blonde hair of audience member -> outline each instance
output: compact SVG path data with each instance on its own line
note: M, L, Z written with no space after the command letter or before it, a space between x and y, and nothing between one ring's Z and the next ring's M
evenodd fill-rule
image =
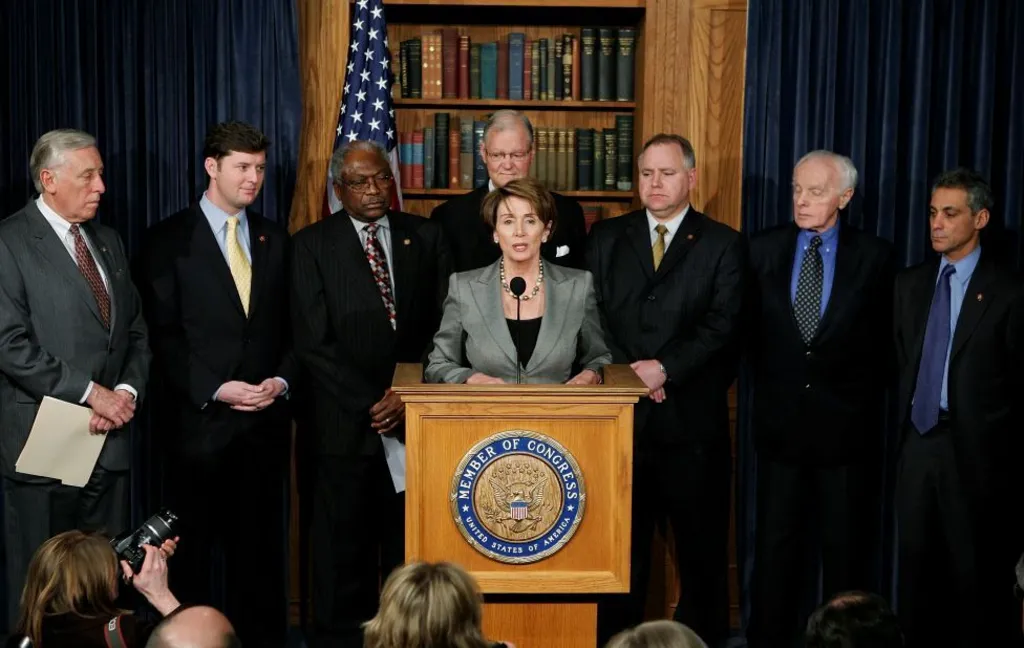
M31 639L34 645L41 646L43 620L50 616L70 613L87 618L109 618L126 612L116 607L118 563L116 555L104 537L79 531L69 531L50 538L37 549L29 566L20 604L21 608L17 631Z
M482 597L475 582L469 574L456 565L444 562L433 564L416 562L404 565L391 573L384 585L377 615L365 625L364 648L487 648L492 645L482 635Z
M646 622L632 629L624 631L614 636L608 643L605 648L708 648L704 641L687 626L671 620L660 620Z

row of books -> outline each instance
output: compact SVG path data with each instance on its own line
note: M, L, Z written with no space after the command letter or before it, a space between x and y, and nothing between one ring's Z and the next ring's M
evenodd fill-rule
M551 190L631 191L633 184L633 115L616 115L614 128L595 129L585 128L535 128L535 152L530 174L539 179ZM400 174L403 188L460 188L469 190L486 184L488 180L486 164L479 151L486 122L466 119L455 125L448 113L435 113L434 126L418 130L399 133Z
M400 45L399 79L401 98L441 99L445 98L532 100L634 101L635 28L581 28L580 34L565 34L560 37L528 40L524 33L513 33L495 42L471 43L470 38L451 28L404 41Z

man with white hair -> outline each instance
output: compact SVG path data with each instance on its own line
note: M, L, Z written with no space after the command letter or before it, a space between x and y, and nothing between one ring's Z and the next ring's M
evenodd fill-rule
M238 648L242 645L228 619L215 608L203 606L188 607L169 616L158 625L146 644L146 648Z
M753 396L751 417L757 454L757 515L751 617L747 634L750 647L793 645L807 619L798 619L801 597L799 571L816 545L806 546L807 537L820 545L825 599L845 590L871 589L869 563L879 516L877 498L883 419L883 399L892 366L890 338L894 262L890 243L840 221L840 211L848 205L856 189L857 170L848 158L829 151L814 151L804 156L794 167L792 185L793 223L754 235L750 244L747 311L747 358L752 378ZM809 527L807 520L817 520L817 528Z
M491 264L500 257L500 249L493 243L491 230L481 215L481 205L486 194L514 179L527 176L535 155L533 126L523 113L513 110L499 110L490 115L479 150L488 172L488 183L464 195L449 200L433 210L431 218L442 226L453 255L454 270L458 272L480 268ZM545 260L565 266L582 269L585 264L585 249L586 229L582 208L576 201L552 192L557 215L551 238L541 246L541 253Z
M146 330L121 239L113 229L93 222L104 190L103 163L94 138L81 131L66 129L46 132L34 146L29 163L38 197L0 224L0 463L4 500L4 538L10 618L14 619L29 560L37 547L50 536L75 528L116 533L128 526L129 444L127 425L132 419L148 378L150 359ZM79 488L62 485L59 481L18 472L16 465L44 396L91 408L90 432L106 435L100 457L86 486Z

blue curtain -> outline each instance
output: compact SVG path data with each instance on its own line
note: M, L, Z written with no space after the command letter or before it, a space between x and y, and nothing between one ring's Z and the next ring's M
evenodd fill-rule
M845 220L892 241L904 265L918 263L931 253L927 225L930 181L942 170L962 165L975 168L990 180L997 204L983 244L1017 265L1024 256L1020 235L1024 202L1024 5L1017 0L749 0L744 129L743 184L743 227L751 233L791 220L790 182L793 164L807 151L824 147L851 156L860 173L860 183ZM753 543L755 460L747 411L749 388L741 382L738 505L738 546L742 586L749 584ZM893 596L893 525L891 506L886 504L880 514L886 522L877 574L883 595ZM891 503L891 469L885 486ZM747 619L749 602L744 596L743 615ZM894 452L888 451L887 462L891 468Z
M77 127L95 135L104 160L107 189L97 218L118 230L132 255L147 227L196 200L207 184L200 153L207 126L228 119L244 120L262 129L272 141L265 186L253 209L286 224L294 185L301 117L296 7L293 0L4 0L0 9L0 84L7 96L0 104L0 219L21 208L34 195L28 167L30 150L40 134L58 127ZM159 505L159 468L156 448L147 434L144 414L134 429L133 513L137 522Z

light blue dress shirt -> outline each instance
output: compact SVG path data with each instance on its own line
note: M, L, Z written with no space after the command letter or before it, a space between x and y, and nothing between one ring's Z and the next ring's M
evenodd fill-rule
M248 223L245 208L236 214L229 214L221 209L209 200L205 191L199 203L201 209L212 229L220 249L227 261L227 219L231 216L235 216L239 219L238 228L238 237L245 255L251 265L252 261Z
M816 236L821 236L822 242L818 249L823 261L823 277L822 294L820 308L820 316L823 317L830 297L835 270L838 236L840 224L838 220L831 228L820 234L807 230L801 229L798 235L791 277L791 303L795 303L800 271L805 254L809 247L811 239Z
M950 287L950 334L946 352L940 398L940 408L948 411L948 375L951 351L957 323L960 312L969 283L981 255L981 247L979 246L968 255L956 262L950 263L946 258L942 257L936 279L936 285L944 267L952 264L956 271L949 277Z

